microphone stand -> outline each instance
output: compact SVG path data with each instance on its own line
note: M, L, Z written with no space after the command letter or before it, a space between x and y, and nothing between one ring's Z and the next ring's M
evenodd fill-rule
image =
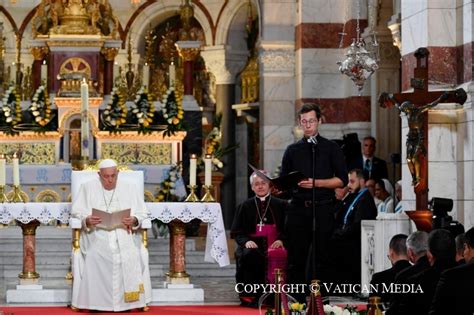
M317 232L316 223L316 208L315 204L316 200L316 191L315 180L316 182L315 173L315 168L316 162L315 164L316 154L315 156L316 143L313 141L311 141L312 153L312 176L313 180L312 189L312 235L313 238L312 241L313 246L312 247L312 280L316 279L316 230Z

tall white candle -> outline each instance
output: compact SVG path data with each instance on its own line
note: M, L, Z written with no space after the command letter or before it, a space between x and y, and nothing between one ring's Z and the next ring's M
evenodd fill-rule
M15 82L16 82L16 65L14 61L11 65L10 72L10 81Z
M175 66L173 62L172 61L169 67L169 87L173 87L175 86L176 76L176 71Z
M210 186L212 183L212 156L208 154L206 154L205 157L204 162L205 160L205 184L206 186Z
M190 161L190 169L189 174L190 182L190 186L195 186L196 184L196 180L197 162L197 158L195 154L191 154Z
M5 186L6 182L6 161L4 156L3 153L0 157L0 186Z
M89 99L88 84L84 78L81 87L81 157L87 159L89 156L89 124L88 117Z
M147 63L145 63L145 65L143 67L143 85L145 86L149 86L149 75L150 71L149 67Z
M41 83L45 82L46 84L47 76L47 65L45 60L44 60L42 65L41 66Z
M15 153L12 159L13 167L13 185L15 186L19 186L20 184L19 167L19 160L16 155Z
M119 66L118 62L114 62L113 69L113 82L115 86L115 82L117 78L118 78L120 74L119 70Z

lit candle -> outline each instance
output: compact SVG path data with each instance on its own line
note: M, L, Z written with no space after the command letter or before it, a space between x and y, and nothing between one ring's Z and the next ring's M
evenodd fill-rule
M172 61L169 67L169 87L173 87L175 86L176 76L176 71L175 66L173 62Z
M149 67L147 63L145 63L145 65L143 67L143 84L144 86L148 86L149 84L149 71L150 73Z
M197 157L195 154L191 154L190 161L190 169L189 173L190 179L190 186L195 186L196 184L196 180L197 162Z
M41 81L43 84L43 80L46 84L47 76L47 65L45 60L44 60L42 65L41 66Z
M113 69L113 80L114 84L115 82L119 76L120 75L119 70L119 66L118 62L114 62Z
M5 186L6 182L6 161L4 155L2 155L4 154L0 155L0 186Z
M205 185L207 186L211 186L212 174L212 155L206 154L205 157L204 162L205 160Z
M13 156L12 160L13 164L13 185L15 186L19 186L20 184L19 167L19 160L17 157L16 152Z
M81 87L81 155L83 159L87 159L89 156L89 125L88 116L89 98L88 85L84 77Z
M16 66L15 62L13 62L10 69L10 81L15 82L16 82Z

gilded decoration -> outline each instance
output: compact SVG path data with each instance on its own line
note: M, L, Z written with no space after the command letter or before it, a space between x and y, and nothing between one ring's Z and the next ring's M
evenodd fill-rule
M12 155L16 152L21 164L34 165L54 165L56 162L56 147L55 143L13 143L0 143L0 152L4 152L6 155Z
M89 88L89 95L92 97L97 97L98 93L96 92L91 79L91 68L88 62L81 58L77 57L73 57L68 59L64 61L59 70L58 78L61 82L61 85L57 93L58 97L77 97L77 98L81 96L80 87L81 89L81 84L84 79L88 82Z
M30 201L30 199L26 192L22 191L19 192L19 193L22 199L25 203ZM7 195L8 200L13 200L14 198L15 193L14 190L11 190Z
M114 60L118 53L118 48L110 47L102 47L101 49L101 53L105 58L108 61L114 61Z
M63 115L59 118L59 128L58 130L61 135L64 134L64 130L66 130L66 123L72 116L81 114L80 105L80 101L79 99L77 103L76 101L78 107L70 110ZM89 117L91 131L94 136L97 134L98 130L98 122L96 118L90 110L88 113L88 119ZM91 105L91 102L92 99L90 98L89 100ZM58 99L56 97L55 101Z
M171 143L130 143L126 144L118 143L102 143L101 158L114 158L119 164L123 164L164 165L168 165L172 163L172 147Z
M257 60L257 56L250 58L244 70L241 75L241 82L242 90L241 103L250 103L257 102L259 98L259 69Z
M37 195L35 198L35 202L61 202L61 198L59 194L53 190L49 189L46 189L37 194Z
M145 202L156 202L155 197L152 192L151 192L147 190L145 190L144 194L144 198Z
M31 54L32 54L35 61L42 61L49 52L49 48L46 46L39 46L35 47L31 47L30 50Z

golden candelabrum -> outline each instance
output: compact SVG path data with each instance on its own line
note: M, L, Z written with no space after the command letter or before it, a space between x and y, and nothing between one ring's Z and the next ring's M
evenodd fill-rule
M19 202L26 202L23 197L22 195L23 191L21 189L20 185L13 185L13 196L10 202L18 203Z
M198 186L196 185L190 185L186 186L190 189L190 193L189 194L185 200L185 202L198 202L200 201L195 192L196 192ZM212 199L212 196L211 197Z
M203 189L205 190L205 193L201 200L201 202L215 202L215 200L212 195L212 190L213 186L211 185L203 185Z
M8 202L9 202L9 201L5 193L5 185L1 185L0 188L0 201L1 203Z

